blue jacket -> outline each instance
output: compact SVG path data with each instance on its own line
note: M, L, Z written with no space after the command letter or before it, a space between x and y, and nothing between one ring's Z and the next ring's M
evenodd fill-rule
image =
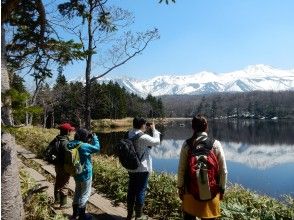
M79 148L79 152L81 164L84 166L82 173L75 176L74 179L77 181L83 182L89 180L91 177L92 179L93 172L93 168L91 160L91 154L98 152L100 149L100 144L97 136L95 135L93 135L92 142L92 144L86 143L80 141L74 140L70 141L68 145L68 148L71 149L75 148L78 144L82 143L80 147Z

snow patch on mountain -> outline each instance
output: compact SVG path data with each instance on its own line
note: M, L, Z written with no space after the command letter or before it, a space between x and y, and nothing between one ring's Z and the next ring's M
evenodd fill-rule
M192 75L176 76L171 76L167 75L163 76L159 76L146 80L138 80L126 77L120 78L114 78L112 79L108 78L100 79L98 82L102 83L112 81L117 83L131 93L134 93L144 97L151 93L153 96L170 95L195 94L203 94L217 92L245 92L257 90L271 91L290 90L294 90L294 69L288 70L280 70L266 65L260 64L258 65L253 65L249 66L243 70L233 71L234 72L216 74L216 73L204 71Z

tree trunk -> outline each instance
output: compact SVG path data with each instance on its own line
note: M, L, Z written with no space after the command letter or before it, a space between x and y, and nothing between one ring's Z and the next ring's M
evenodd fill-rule
M54 128L55 126L54 127L55 121L55 116L54 118L55 113L54 115L54 111L53 109L51 123L51 127L49 128Z
M44 110L43 119L43 128L46 128L47 126L47 121L48 115L46 109Z
M86 129L90 129L91 123L91 113L90 104L90 100L91 84L90 79L91 65L91 61L92 55L88 55L87 61L86 72L86 78L85 95L85 125Z
M31 126L33 122L33 114L29 113L28 114L28 121L27 119L28 124L27 125Z
M6 220L6 219L21 220L25 218L20 188L19 172L18 167L18 163L17 156L15 148L15 141L14 137L7 133L3 133L1 136L2 140L1 141L1 174L2 172L1 181L1 197L2 195L1 202L1 219Z
M15 141L13 137L9 134L2 133L1 138L1 201L1 219L11 219L20 220L25 218L22 201L20 190L20 185L18 167L15 146ZM1 53L1 92L2 94L6 92L10 89L10 85L6 62L5 45L5 30L2 24L1 27L1 46L2 44ZM13 120L11 106L11 97L5 97L4 101L1 105L1 119L3 124L8 125L13 125Z
M10 88L10 85L8 72L6 62L5 43L5 30L2 24L1 27L1 46L2 44L1 51L1 93L2 95L6 93ZM1 119L3 124L5 125L12 126L13 124L13 120L11 106L11 100L10 96L3 96L3 103L1 100L1 115L2 113Z
M90 8L90 15L88 19L88 51L89 53L86 60L86 70L85 75L86 79L85 98L85 127L88 129L92 128L91 127L91 113L90 102L91 82L91 67L93 52L93 42L92 23L92 11Z

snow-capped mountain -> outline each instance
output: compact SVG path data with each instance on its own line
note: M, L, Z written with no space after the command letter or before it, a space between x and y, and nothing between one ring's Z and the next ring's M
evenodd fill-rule
M107 82L111 80L116 82L130 92L145 97L149 94L156 96L165 95L197 94L202 94L216 92L231 92L235 91L242 92L258 90L271 90L275 91L284 90L294 90L294 69L290 70L282 70L274 68L270 66L260 64L249 66L245 69L232 72L215 74L215 73L205 71L191 75L175 76L171 76L167 75L163 76L159 76L146 80L139 80L123 77L125 78L103 79L99 80L99 82Z

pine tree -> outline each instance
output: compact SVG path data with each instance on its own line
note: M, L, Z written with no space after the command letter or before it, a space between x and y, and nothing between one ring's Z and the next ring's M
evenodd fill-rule
M67 81L65 75L63 73L63 68L64 67L60 66L58 68L58 77L57 75L55 86L63 86L67 85Z
M14 124L23 124L25 123L26 113L28 111L27 106L27 101L29 100L30 94L27 92L25 87L23 78L22 78L16 74L15 73L11 80L11 88L9 92L7 93L11 96L12 104L11 102L11 107L13 111Z

